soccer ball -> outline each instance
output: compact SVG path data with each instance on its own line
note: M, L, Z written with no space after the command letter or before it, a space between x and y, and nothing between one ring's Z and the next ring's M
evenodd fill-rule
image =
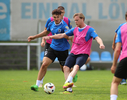
M44 86L44 92L48 94L52 94L55 90L55 85L54 84L49 82L50 83L46 83Z
M80 69L81 71L85 71L87 68L88 67L84 64Z

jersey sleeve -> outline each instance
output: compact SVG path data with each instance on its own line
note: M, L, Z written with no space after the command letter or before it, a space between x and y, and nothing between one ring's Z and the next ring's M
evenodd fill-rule
M125 23L121 24L119 26L115 31L117 33L121 26L125 24Z
M91 38L95 39L98 35L97 34L95 30L96 29L90 28L89 29L86 35L85 40L87 41Z
M51 18L48 18L47 23L46 21L45 27L47 28L49 23L51 22Z
M64 33L68 31L69 31L69 27L67 26L65 26Z
M120 24L119 26L115 31L115 33L117 33L121 26Z
M70 30L72 27L70 19L68 19L68 26Z
M115 43L120 42L122 43L121 34L121 29L119 29L117 33L117 34L116 38Z
M65 33L67 36L73 36L73 32L75 28L73 28L71 29Z
M64 33L70 30L69 29L69 28L67 24L63 21L63 27L64 25L63 29L64 27Z
M50 28L52 24L52 22L50 22L47 27L47 31L51 31Z

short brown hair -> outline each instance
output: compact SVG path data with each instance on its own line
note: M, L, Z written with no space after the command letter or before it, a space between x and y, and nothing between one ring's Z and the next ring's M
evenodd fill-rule
M63 6L59 6L58 9L62 10L66 10L65 9Z
M61 10L57 9L55 9L52 11L52 15L55 15L53 14L57 15L61 15Z
M73 15L73 19L75 16L79 16L79 18L84 20L85 22L85 16L81 13L76 13Z

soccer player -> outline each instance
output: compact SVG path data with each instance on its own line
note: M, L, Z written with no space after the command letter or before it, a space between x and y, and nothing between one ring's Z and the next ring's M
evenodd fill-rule
M80 68L83 64L84 65L88 57L89 57L92 43L92 38L94 38L99 44L100 49L104 49L105 47L101 38L97 35L95 31L91 26L87 25L84 23L85 19L85 16L81 13L75 13L73 17L75 21L77 27L73 28L67 32L64 32L66 33L51 36L47 36L43 37L43 40L51 39L55 39L68 38L68 36L72 36L74 35L73 43L72 46L71 51L65 62L64 69L65 83L63 86L63 88L66 90L62 93L69 94L67 93L72 93L72 89L73 83L72 81L74 77L77 73L77 72ZM72 68L73 66L73 69L70 73L70 68ZM43 41L44 42L43 45L46 43Z
M40 84L40 82L45 75L47 70L47 68L50 64L54 62L55 58L58 57L59 62L61 66L63 66L68 55L68 50L70 47L70 45L67 39L63 38L61 39L53 39L51 44L49 48L47 53L43 59L41 67L39 71L36 83L36 85L31 86L31 90L38 91L38 88ZM41 33L34 36L30 36L28 37L28 41L30 41L36 38L42 37L45 36L51 32L52 32L52 35L60 34L65 32L69 30L68 25L62 20L61 19L61 11L58 9L56 9L52 11L53 21L48 24L47 30L42 31Z
M114 53L114 58L113 63L111 67L111 71L114 75L111 86L110 93L110 100L117 100L118 90L118 86L120 83L122 79L127 78L127 66L126 68L127 62L127 23L123 25L122 25L118 31L117 34L116 41L116 45ZM120 61L118 65L117 67L117 61L119 57L120 55ZM122 53L121 50L121 45L122 47Z
M70 19L68 19L68 18L64 16L65 12L65 10L63 6L59 6L58 9L61 10L61 18L65 21L69 28L70 30L72 27ZM52 41L52 39L48 40L46 40L45 48L44 51L46 52L50 46L50 45ZM45 25L45 31L47 28L49 23L54 20L53 17L52 17L48 18L48 19ZM53 35L52 34L51 31L48 35L49 36ZM62 67L61 68L63 71Z
M116 29L113 41L112 45L112 49L115 50L115 42L118 30L120 29L120 27L124 25L125 23L126 25L127 19L127 11L125 14L125 18L126 22L119 25L120 26ZM122 85L126 85L127 84L126 81L126 77L125 79L121 79L123 80L119 83ZM122 48L122 47L121 46L121 48Z
M65 8L63 6L59 6L58 8L61 12L61 19L65 21L69 28L70 30L72 27L70 19L64 16L65 12ZM48 47L49 48L52 41L52 39L48 40L46 40L46 42L44 50L45 53L44 54L45 57L48 51ZM50 22L54 21L53 17L52 17L48 18L48 19L45 25L45 30L47 30L47 28ZM40 84L39 87L42 87L43 81L43 79L42 79ZM78 81L77 80L77 74L74 79L74 82ZM63 67L60 63L61 70L63 71ZM52 34L51 31L48 35L49 36L53 35ZM73 37L68 38L71 40L72 38ZM43 76L43 78L44 78L44 77Z
M68 18L64 16L65 10L63 6L59 6L58 9L61 10L61 18L65 21L69 28L70 30L72 27L70 19L68 19ZM45 48L44 49L46 55L48 49L49 48L52 41L52 39L48 40L46 40ZM53 21L54 21L53 17L52 17L48 18L48 19L45 25L45 31L47 28L49 23ZM49 36L53 35L52 34L51 31L48 35ZM63 67L60 65L62 71L63 71Z

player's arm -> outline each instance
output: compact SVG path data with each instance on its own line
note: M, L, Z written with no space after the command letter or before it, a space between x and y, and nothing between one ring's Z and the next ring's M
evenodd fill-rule
M35 39L41 37L45 36L51 32L49 31L46 30L42 31L42 32L38 34L33 36L29 36L28 38L28 42L30 42L30 41Z
M122 45L119 41L117 44L116 42L116 47L114 52L114 56L113 65L116 66L118 60L121 50L121 45Z
M46 36L41 39L45 40L54 39L59 39L66 38L66 40L69 36L66 35L66 33L61 33L63 34L59 34L50 36Z
M73 41L73 36L70 36L66 39L71 40L72 43Z
M64 33L60 34L50 36L46 36L42 37L42 41L41 45L43 48L45 44L45 40L54 39L58 39L67 38L68 36Z
M41 45L43 48L45 45L45 39L44 41L42 36L42 40ZM44 30L47 30L46 26Z
M119 42L117 43L116 44L115 51L114 52L114 56L113 63L111 68L111 72L114 73L115 73L116 68L118 59L121 51L121 45L123 45Z
M120 28L124 23L122 24L120 24L118 28L115 30L115 34L113 39L112 48L114 51L115 47L115 42L117 35L117 33Z
M49 17L45 25L45 29L43 30L47 30L48 26L51 21L51 17L50 19ZM42 38L42 42L43 44L43 40Z
M60 34L49 36L49 39L57 39L68 38L68 37L65 33L61 33L63 34Z
M73 27L65 26L64 27L64 33L66 33L71 30L68 30ZM63 38L67 38L65 39L70 40L72 41L73 40L73 36L67 36Z
M115 48L115 42L117 34L116 32L113 39L112 47L113 51Z
M58 35L47 36L43 37L44 40L53 39L57 39L66 38L67 40L68 37L73 35L74 28L70 30L65 33L57 34Z
M101 49L105 49L105 47L101 38L97 35L96 31L92 28L91 28L87 31L91 34L88 34L88 37L90 35L89 39L90 37L91 39L91 37L96 40L99 45L100 45L99 48Z
M68 25L69 29L73 28L72 27L70 19L68 19L69 24Z
M43 48L45 45L45 38L44 40L42 36L42 40L41 45Z
M120 29L117 33L118 36L116 38L116 45L114 53L114 58L113 63L111 68L111 72L114 73L115 73L117 63L121 50L122 43L121 36L121 31Z
M98 35L96 38L95 36L95 39L100 46L98 47L101 49L105 49L105 47L102 40Z
M46 26L44 30L47 30ZM42 44L44 42L42 38Z

